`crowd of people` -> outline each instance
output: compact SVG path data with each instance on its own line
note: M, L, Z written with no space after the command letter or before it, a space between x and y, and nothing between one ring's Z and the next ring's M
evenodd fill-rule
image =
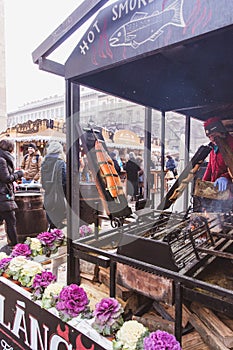
M43 158L34 143L28 144L27 152L24 156L21 165L20 170L15 171L15 163L13 155L14 147L14 141L7 139L0 140L0 222L5 223L5 227L7 238L7 245L1 249L9 253L12 247L18 243L16 217L15 212L17 208L17 204L15 200L15 192L20 182L26 186L41 183L44 193L44 206L48 223L48 230L55 228L63 228L66 215L66 167L65 156L62 144L56 141L52 141L48 144L46 156Z
M62 144L56 141L52 141L48 144L46 154L44 159L34 143L28 143L27 152L23 157L20 170L15 170L13 153L14 149L14 142L8 139L4 139L0 141L0 223L5 222L6 231L8 243L8 247L12 247L17 243L16 220L15 210L17 209L17 205L15 201L15 185L20 182L25 185L31 184L40 183L44 191L44 206L48 223L48 230L64 227L64 220L66 217L66 161ZM229 167L226 163L220 151L216 138L219 137L225 140L230 150L233 151L233 138L227 131L219 118L211 118L204 123L206 135L210 140L212 145L212 149L207 167L202 180L212 181L219 191L225 191L232 181L232 175L229 171ZM129 152L123 160L119 155L118 149L109 153L117 173L126 183L126 196L129 201L134 201L143 197L144 181L144 171L143 158L133 152ZM177 178L178 159L173 159L172 155L166 155L165 172L168 180ZM92 180L87 158L85 155L80 160L80 180L88 182ZM151 169L155 166L152 162Z

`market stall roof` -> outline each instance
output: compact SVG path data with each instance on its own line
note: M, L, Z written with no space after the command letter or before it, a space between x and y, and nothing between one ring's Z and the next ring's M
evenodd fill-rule
M49 141L54 140L62 142L65 142L65 134L61 132L49 129L45 130L33 133L28 133L28 134L16 132L16 130L10 130L10 132L4 132L0 134L0 139L4 139L6 138L14 140L18 142L42 141Z
M55 44L53 33L33 54L34 63L40 63L40 68L61 75L75 83L82 84L161 111L173 111L203 120L216 115L224 119L233 119L233 2L228 0L214 0L210 1L194 0L119 0L98 12L93 21L66 62L64 67L46 59L46 55L50 54ZM56 42L60 43L70 32L71 28L77 28L82 18L93 13L97 8L93 5L88 5L86 0L80 9L84 12L76 16L70 16L69 29L65 21L61 27L64 32ZM95 1L97 7L107 1Z

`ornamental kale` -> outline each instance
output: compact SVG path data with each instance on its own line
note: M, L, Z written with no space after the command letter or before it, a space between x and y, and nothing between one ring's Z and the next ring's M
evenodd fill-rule
M32 287L33 280L35 276L43 271L43 266L39 263L34 261L28 260L26 260L26 262L22 267L22 268L19 272L18 280L21 284L23 286L28 287Z
M10 257L6 257L0 260L0 275L2 275L4 271L5 271L9 264L12 258Z
M113 350L142 350L142 347L138 347L138 343L139 343L141 339L148 335L148 329L145 327L140 323L135 320L131 320L124 322L121 328L117 331L116 336L115 335L116 340L113 340Z
M42 272L36 275L35 276L33 280L32 286L33 290L32 296L32 300L37 300L42 299L43 294L46 287L53 282L55 282L57 278L56 277L52 272L48 271L42 271Z
M93 313L95 317L93 325L93 328L97 330L100 334L107 335L111 335L115 333L123 324L123 319L122 315L124 310L120 303L114 298L103 298L100 302L96 304L96 307Z
M27 245L29 244L22 243L18 243L20 244L16 244L12 251L11 256L13 257L22 256L26 256L24 257L29 258L31 255L31 251L29 246Z
M42 296L42 302L41 300L42 306L42 308L48 309L53 307L55 306L57 301L58 301L58 297L61 291L64 286L62 283L54 282L53 282L46 287Z
M42 250L42 245L39 239L31 237L27 237L26 241L25 242L30 248L32 255L32 257L39 256L37 255L42 255L43 251Z
M158 330L156 332L152 332L148 337L144 338L144 350L181 350L181 347L179 343L176 339L175 336L164 331Z
M81 237L85 237L93 233L93 229L89 226L85 225L83 225L79 228L79 232Z
M40 233L37 237L40 241L42 244L42 250L45 255L49 257L51 254L52 253L56 253L59 247L64 244L65 240L65 236L62 230L56 229L55 229L50 232L44 232Z
M79 315L81 315L87 317L88 315L89 310L88 306L89 302L87 295L83 288L75 284L70 284L72 285L65 286L61 291L58 298L58 301L55 306L59 313L60 318L65 322L66 322Z

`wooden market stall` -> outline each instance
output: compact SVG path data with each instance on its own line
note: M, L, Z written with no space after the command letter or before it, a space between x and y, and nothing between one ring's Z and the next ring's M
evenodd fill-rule
M232 44L233 34L233 24L232 19L233 3L226 0L219 1L177 0L140 1L119 0L103 8L101 7L109 1L102 0L96 1L85 0L33 53L33 60L41 69L65 78L66 82L66 93L68 189L68 201L73 212L79 213L78 149L77 142L81 136L78 128L80 107L80 84L105 92L147 107L145 118L145 145L144 153L146 175L149 171L149 162L151 146L151 109L161 110L162 129L161 134L161 164L164 164L164 141L166 112L174 111L186 117L185 144L187 151L185 157L187 164L189 159L190 130L192 118L204 121L210 117L218 115L222 120L231 120L233 116L233 48ZM181 336L181 310L183 286L201 285L187 277L182 277L174 272L168 272L161 268L138 262L131 258L113 256L106 252L114 280L114 265L118 261L164 275L175 281L176 304L176 320L175 333L179 340ZM46 58L84 23L95 14L95 16L64 65ZM78 254L73 245L78 236L79 218L70 211L68 215L68 282L77 281L77 273L74 261ZM232 298L232 291L222 290L218 293ZM98 248L92 251L99 253ZM112 285L112 293L114 293L114 285Z

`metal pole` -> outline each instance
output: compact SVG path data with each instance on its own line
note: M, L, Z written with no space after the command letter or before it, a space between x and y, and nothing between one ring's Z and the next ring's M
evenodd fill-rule
M184 163L184 168L186 167L189 162L190 144L190 116L186 116L185 125L185 146ZM188 208L189 198L189 187L188 185L184 192L183 210L185 210Z
M152 113L152 109L150 108L145 108L145 123L144 144L144 199L149 199L150 197L150 191L151 187L150 174L151 154L151 127Z
M72 248L72 241L78 238L79 226L79 151L79 141L77 132L77 128L75 128L75 123L79 122L80 100L80 86L69 81L66 81L66 118L67 160L67 204L68 202L67 209L67 283L76 283L79 275L79 266L75 266L74 261L75 261Z
M161 192L160 194L161 202L164 196L164 179L165 173L164 169L165 157L165 111L162 111L161 118Z

